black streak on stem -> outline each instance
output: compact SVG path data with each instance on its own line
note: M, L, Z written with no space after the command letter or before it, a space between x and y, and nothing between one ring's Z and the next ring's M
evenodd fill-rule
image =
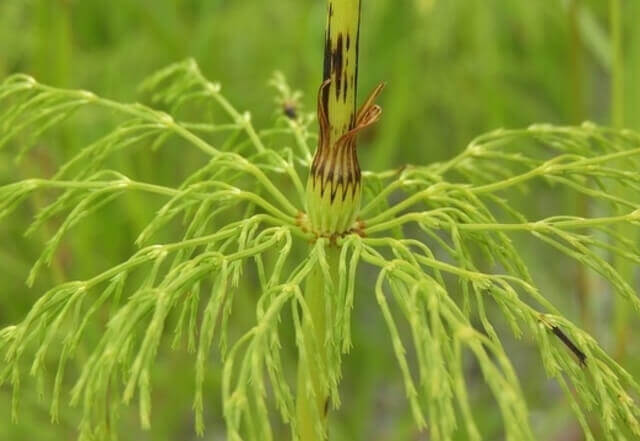
M553 325L552 331L570 350L574 353L579 360L580 364L584 366L586 363L586 356L571 340L568 336L557 327Z
M323 81L329 80L331 76L332 60L331 53L332 55L331 36L331 21L330 19L327 28L325 38L324 58L323 73ZM327 86L322 92L322 100L324 109L328 112L329 93L329 89ZM329 9L329 16L331 17L333 14L333 6L330 2Z
M342 33L338 34L336 47L332 53L332 69L335 73L336 83L336 100L338 100L340 96L343 81L344 59L345 61L344 52L344 48L343 37Z

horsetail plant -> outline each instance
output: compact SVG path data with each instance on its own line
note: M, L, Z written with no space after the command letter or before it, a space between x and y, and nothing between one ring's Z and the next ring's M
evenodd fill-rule
M632 397L640 392L640 385L586 333L566 318L539 289L513 239L519 233L539 240L600 275L617 295L640 311L640 302L632 285L609 263L613 258L640 264L639 246L617 232L620 225L640 226L640 175L617 167L623 160L637 168L640 163L640 134L586 123L577 127L538 125L516 130L498 130L475 138L462 153L445 162L378 172L360 172L356 143L359 132L379 119L382 110L373 102L383 88L378 85L356 112L360 0L329 0L323 78L318 95L318 134L315 155L309 145L317 140L310 128L311 118L289 105L298 98L279 75L273 82L287 106L277 128L257 131L249 114L240 112L222 95L220 85L206 80L193 59L171 65L144 81L143 87L163 111L145 105L120 103L88 92L48 87L25 75L12 75L0 84L0 147L19 140L23 156L42 134L83 107L104 108L121 116L121 124L65 162L51 178L26 179L0 187L0 219L6 218L26 198L38 191L54 194L54 200L37 214L28 234L59 217L63 220L34 265L27 282L33 284L40 270L52 260L65 235L90 214L130 191L165 197L167 201L135 240L140 249L125 261L89 279L64 283L44 293L21 322L0 330L0 349L4 355L0 380L13 386L15 419L26 360L30 375L43 379L48 351L59 351L51 404L51 419L57 420L67 363L82 356L81 370L71 391L71 405L81 405L80 440L115 438L119 406L138 398L141 426L150 427L152 370L170 324L175 324L170 346L186 345L195 355L195 423L198 434L205 432L203 389L214 340L218 339L222 358L222 404L229 440L274 440L274 407L289 426L293 440L316 441L329 438L329 408L339 409L342 356L351 350L351 316L355 295L375 297L387 327L415 422L435 440L449 440L460 430L472 441L483 439L467 392L464 357L471 353L500 409L506 440L536 440L518 378L495 324L499 320L509 325L517 338L525 334L538 348L545 371L562 387L587 439L623 440L625 431L640 437L640 412ZM138 146L162 147L178 139L205 154L209 160L176 188L141 181L106 167L112 157ZM536 180L583 195L599 215L590 219L565 214L529 219L509 198ZM233 304L247 270L256 274L259 294L255 304L255 326L229 343ZM297 381L292 383L280 341L285 328L294 332L297 351ZM84 334L106 313L109 319L97 345L80 353ZM180 238L161 244L156 237L180 217L185 222ZM223 111L227 120L206 120L207 112L185 112L188 108ZM274 147L273 134L284 134L295 147ZM362 265L377 272L372 285L360 274ZM402 316L408 326L411 351L398 323ZM182 115L202 115L200 120L183 120ZM490 313L494 305L500 312L500 320ZM596 432L591 425L594 419L602 424ZM308 170L306 189L301 176Z

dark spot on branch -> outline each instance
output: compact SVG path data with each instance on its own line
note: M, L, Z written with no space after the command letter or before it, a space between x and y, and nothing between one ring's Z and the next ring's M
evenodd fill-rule
M580 364L584 366L586 363L586 356L573 342L566 334L557 327L553 325L552 332L571 350L579 360Z
M292 120L296 120L298 117L298 115L296 107L294 103L285 102L283 105L283 112L286 117Z

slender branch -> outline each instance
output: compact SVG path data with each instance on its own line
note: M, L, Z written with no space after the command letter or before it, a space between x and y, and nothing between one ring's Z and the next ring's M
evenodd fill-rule
M629 222L636 222L640 221L640 212L637 210L626 214L615 216L592 218L548 218L533 222L519 223L460 223L455 225L458 230L475 231L522 231L526 232L545 231L551 228L556 228L566 230L575 230L586 229L601 226L614 225ZM411 212L395 218L389 221L377 223L371 227L367 224L366 233L371 234L389 230L413 222L429 225L440 224L438 213L448 210L445 207L433 210L420 212Z

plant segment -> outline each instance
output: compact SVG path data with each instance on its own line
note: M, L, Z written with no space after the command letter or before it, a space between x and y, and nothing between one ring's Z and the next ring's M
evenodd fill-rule
M360 109L356 111L361 0L329 0L325 42L323 82L318 94L317 111L319 127L319 142L311 165L307 186L306 206L309 226L316 235L329 237L343 234L358 227L354 224L360 206L361 192L361 170L358 162L356 141L359 132L378 120L382 110L374 102L382 89L382 84L375 88Z
M336 276L338 272L339 252L335 245L336 238L361 230L356 220L360 206L362 188L360 167L358 162L356 141L359 132L377 121L382 109L373 102L382 90L382 85L378 86L365 101L360 109L356 111L361 0L329 0L325 38L323 81L317 96L317 116L319 127L318 143L311 165L307 182L306 203L307 213L300 216L301 226L319 238L327 237L333 245L327 249L327 267L316 266L306 283L305 296L310 312L304 318L305 338L318 341L317 354L321 363L301 351L298 363L297 397L296 401L298 434L302 441L320 441L327 438L327 424L330 392L337 399L336 387L339 376L339 364L329 373L327 362L330 356L328 342L325 338L328 316L337 314L336 308L332 301L325 300L337 298ZM328 374L329 382L322 378Z
M634 290L609 261L615 256L640 265L639 245L618 233L620 225L640 227L640 175L616 167L621 161L640 168L640 135L586 124L579 127L532 126L522 130L499 130L478 137L460 154L445 162L381 172L362 172L359 231L300 227L300 220L311 199L300 178L312 166L307 116L282 117L275 128L257 131L248 113L238 112L221 93L220 86L205 79L192 60L167 67L144 83L158 108L115 102L84 91L54 89L19 74L0 83L0 145L21 143L23 155L45 131L80 109L106 109L120 116L120 125L70 158L52 177L23 180L0 187L0 219L6 219L27 196L45 191L53 202L37 214L29 233L53 219L61 219L59 231L49 240L28 279L32 283L69 232L81 221L130 191L166 198L135 243L140 247L130 258L86 280L66 282L45 292L21 322L0 329L0 349L4 358L0 380L13 386L15 418L26 370L44 385L46 367L56 365L50 412L57 419L61 395L70 392L71 404L81 406L80 439L116 438L121 403L137 399L142 427L152 425L154 366L166 347L194 352L195 420L198 433L205 431L203 383L215 364L220 364L222 405L229 440L261 441L285 438L272 408L289 427L292 439L323 439L329 432L324 415L326 403L338 409L342 356L351 350L351 314L356 294L377 302L389 332L415 422L435 440L451 440L459 430L470 440L482 440L482 428L474 418L474 401L467 391L469 365L480 370L503 418L505 440L537 440L517 374L502 339L504 323L539 351L545 371L558 382L588 439L624 440L626 432L640 437L640 412L632 397L640 392L637 381L601 349L594 338L567 319L537 287L528 261L513 241L522 236L540 241L601 276L613 292L638 311L640 302ZM205 156L204 164L175 187L145 182L112 169L113 157L138 148L172 148L178 146L195 148ZM599 217L584 218L567 213L530 214L518 209L513 195L533 183L583 194ZM247 330L234 322L233 303L254 291L255 320ZM363 265L375 271L373 282L360 273ZM100 329L99 339L93 342L88 329ZM176 236L175 219L184 221ZM597 431L588 424L593 420L601 422ZM278 78L278 90L290 90ZM409 326L404 334L400 318ZM256 287L247 288L253 275Z

